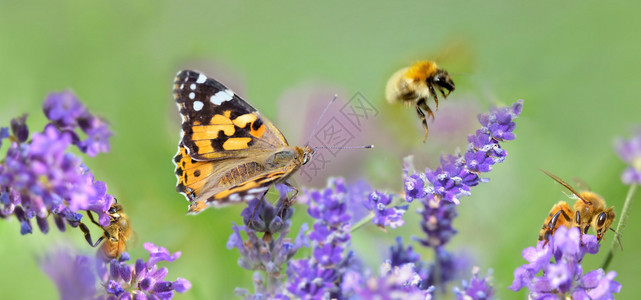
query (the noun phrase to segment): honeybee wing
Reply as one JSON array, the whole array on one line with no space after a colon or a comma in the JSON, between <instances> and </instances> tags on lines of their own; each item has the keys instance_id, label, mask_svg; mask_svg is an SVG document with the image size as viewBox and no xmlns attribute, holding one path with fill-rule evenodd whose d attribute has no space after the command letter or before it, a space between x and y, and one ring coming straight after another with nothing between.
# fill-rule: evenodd
<instances>
[{"instance_id":1,"label":"honeybee wing","mask_svg":"<svg viewBox=\"0 0 641 300\"><path fill-rule=\"evenodd\" d=\"M566 188L585 203L589 205L589 201L588 201L579 193L571 186L557 176L546 171L542 169L540 169L541 171L553 179Z\"/></svg>"},{"instance_id":2,"label":"honeybee wing","mask_svg":"<svg viewBox=\"0 0 641 300\"><path fill-rule=\"evenodd\" d=\"M576 184L577 186L580 190L591 191L591 189L587 183L581 179L576 177L572 179Z\"/></svg>"}]
</instances>

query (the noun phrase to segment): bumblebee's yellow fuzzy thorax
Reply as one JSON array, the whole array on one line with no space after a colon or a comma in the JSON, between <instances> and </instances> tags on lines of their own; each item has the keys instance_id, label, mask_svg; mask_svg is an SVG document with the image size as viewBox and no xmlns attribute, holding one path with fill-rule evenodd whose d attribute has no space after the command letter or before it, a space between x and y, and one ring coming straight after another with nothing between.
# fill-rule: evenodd
<instances>
[{"instance_id":1,"label":"bumblebee's yellow fuzzy thorax","mask_svg":"<svg viewBox=\"0 0 641 300\"><path fill-rule=\"evenodd\" d=\"M428 78L434 76L438 70L438 67L435 62L431 61L421 61L414 64L409 68L405 74L405 77L411 79L419 81L424 81Z\"/></svg>"}]
</instances>

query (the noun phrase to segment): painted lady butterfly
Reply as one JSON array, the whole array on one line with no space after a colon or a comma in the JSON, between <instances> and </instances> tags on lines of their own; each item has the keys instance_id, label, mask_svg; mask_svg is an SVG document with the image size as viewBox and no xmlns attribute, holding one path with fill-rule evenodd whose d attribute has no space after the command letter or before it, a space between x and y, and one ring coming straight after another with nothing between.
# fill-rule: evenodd
<instances>
[{"instance_id":1,"label":"painted lady butterfly","mask_svg":"<svg viewBox=\"0 0 641 300\"><path fill-rule=\"evenodd\" d=\"M280 131L268 120L249 104L221 83L198 72L185 70L179 72L175 79L174 94L182 119L182 132L177 154L174 158L177 178L177 191L183 194L190 202L189 213L198 213L210 206L219 207L264 196L271 185L285 182L292 174L311 159L316 150L308 146L302 147L290 146Z\"/></svg>"}]
</instances>

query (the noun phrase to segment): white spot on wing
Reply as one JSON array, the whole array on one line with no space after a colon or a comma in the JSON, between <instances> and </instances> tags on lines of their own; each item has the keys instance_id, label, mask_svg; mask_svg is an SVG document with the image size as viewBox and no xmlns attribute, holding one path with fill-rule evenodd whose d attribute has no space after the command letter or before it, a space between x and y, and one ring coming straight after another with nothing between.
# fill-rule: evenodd
<instances>
[{"instance_id":1,"label":"white spot on wing","mask_svg":"<svg viewBox=\"0 0 641 300\"><path fill-rule=\"evenodd\" d=\"M218 105L222 104L222 102L228 101L232 99L234 95L234 94L231 90L227 89L228 90L220 91L210 97L210 100L213 104Z\"/></svg>"},{"instance_id":2,"label":"white spot on wing","mask_svg":"<svg viewBox=\"0 0 641 300\"><path fill-rule=\"evenodd\" d=\"M194 92L190 92L189 96L190 97L188 98L193 100L195 97L195 93Z\"/></svg>"},{"instance_id":3,"label":"white spot on wing","mask_svg":"<svg viewBox=\"0 0 641 300\"><path fill-rule=\"evenodd\" d=\"M263 187L261 188L255 188L248 190L248 193L253 194L258 194L264 192L268 189L267 187Z\"/></svg>"},{"instance_id":4,"label":"white spot on wing","mask_svg":"<svg viewBox=\"0 0 641 300\"><path fill-rule=\"evenodd\" d=\"M184 84L181 84L180 86L180 90L184 89Z\"/></svg>"},{"instance_id":5,"label":"white spot on wing","mask_svg":"<svg viewBox=\"0 0 641 300\"><path fill-rule=\"evenodd\" d=\"M207 78L205 75L201 74L199 74L197 81L196 79L196 83L197 83L201 84L205 82Z\"/></svg>"},{"instance_id":6,"label":"white spot on wing","mask_svg":"<svg viewBox=\"0 0 641 300\"><path fill-rule=\"evenodd\" d=\"M190 86L191 91L192 90L195 90L196 88L196 84L192 83Z\"/></svg>"},{"instance_id":7,"label":"white spot on wing","mask_svg":"<svg viewBox=\"0 0 641 300\"><path fill-rule=\"evenodd\" d=\"M232 194L229 196L229 200L234 202L238 202L242 200L241 199L239 195L240 194Z\"/></svg>"},{"instance_id":8,"label":"white spot on wing","mask_svg":"<svg viewBox=\"0 0 641 300\"><path fill-rule=\"evenodd\" d=\"M203 108L204 104L203 102L199 101L194 101L193 105L193 109L197 111L199 111Z\"/></svg>"}]
</instances>

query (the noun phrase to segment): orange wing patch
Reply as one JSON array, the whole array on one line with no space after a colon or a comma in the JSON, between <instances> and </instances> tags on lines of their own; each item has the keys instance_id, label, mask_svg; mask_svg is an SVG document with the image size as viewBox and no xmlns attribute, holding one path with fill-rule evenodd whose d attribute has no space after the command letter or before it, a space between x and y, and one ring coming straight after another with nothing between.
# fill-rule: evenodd
<instances>
[{"instance_id":1,"label":"orange wing patch","mask_svg":"<svg viewBox=\"0 0 641 300\"><path fill-rule=\"evenodd\" d=\"M228 150L237 150L244 149L248 148L248 144L251 140L251 138L247 137L240 137L238 138L230 138L226 140L223 144L223 149Z\"/></svg>"},{"instance_id":2,"label":"orange wing patch","mask_svg":"<svg viewBox=\"0 0 641 300\"><path fill-rule=\"evenodd\" d=\"M181 146L178 153L174 159L177 167L175 172L178 178L177 192L183 193L189 197L200 194L203 188L207 182L206 178L210 176L213 170L213 163L206 161L195 161L188 155L186 149Z\"/></svg>"}]
</instances>

